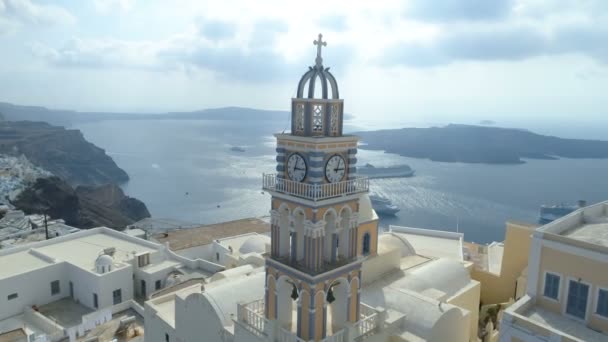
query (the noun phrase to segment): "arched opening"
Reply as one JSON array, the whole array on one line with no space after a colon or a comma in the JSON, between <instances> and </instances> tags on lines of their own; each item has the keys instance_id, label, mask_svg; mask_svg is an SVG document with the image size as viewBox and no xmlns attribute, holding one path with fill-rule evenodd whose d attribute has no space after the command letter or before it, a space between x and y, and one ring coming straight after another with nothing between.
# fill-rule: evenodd
<instances>
[{"instance_id":1,"label":"arched opening","mask_svg":"<svg viewBox=\"0 0 608 342\"><path fill-rule=\"evenodd\" d=\"M276 316L280 326L288 331L292 331L297 328L295 322L297 322L296 301L299 296L295 283L286 276L281 276L277 282L277 309Z\"/></svg>"},{"instance_id":2,"label":"arched opening","mask_svg":"<svg viewBox=\"0 0 608 342\"><path fill-rule=\"evenodd\" d=\"M335 262L337 255L337 248L338 240L336 222L336 212L332 209L328 209L324 216L324 219L326 223L325 229L324 246L324 260L327 262Z\"/></svg>"},{"instance_id":3,"label":"arched opening","mask_svg":"<svg viewBox=\"0 0 608 342\"><path fill-rule=\"evenodd\" d=\"M304 247L304 228L305 214L303 210L299 208L294 211L294 217L295 233L294 238L296 242L295 244L296 252L296 260L299 261L303 260L305 254Z\"/></svg>"},{"instance_id":4,"label":"arched opening","mask_svg":"<svg viewBox=\"0 0 608 342\"><path fill-rule=\"evenodd\" d=\"M340 215L340 228L338 244L338 250L340 258L349 258L350 249L350 229L351 211L349 207L346 207L341 210Z\"/></svg>"},{"instance_id":5,"label":"arched opening","mask_svg":"<svg viewBox=\"0 0 608 342\"><path fill-rule=\"evenodd\" d=\"M290 211L286 205L282 205L279 209L279 257L285 257L289 256L290 250L290 231L289 227Z\"/></svg>"},{"instance_id":6,"label":"arched opening","mask_svg":"<svg viewBox=\"0 0 608 342\"><path fill-rule=\"evenodd\" d=\"M328 327L327 335L334 334L343 329L348 319L348 315L349 289L350 285L346 278L340 278L333 282L332 282L328 289L326 299L328 303L328 316L327 329Z\"/></svg>"},{"instance_id":7,"label":"arched opening","mask_svg":"<svg viewBox=\"0 0 608 342\"><path fill-rule=\"evenodd\" d=\"M362 253L363 255L367 255L370 254L371 241L371 237L369 233L367 232L366 232L363 237L362 248Z\"/></svg>"}]
</instances>

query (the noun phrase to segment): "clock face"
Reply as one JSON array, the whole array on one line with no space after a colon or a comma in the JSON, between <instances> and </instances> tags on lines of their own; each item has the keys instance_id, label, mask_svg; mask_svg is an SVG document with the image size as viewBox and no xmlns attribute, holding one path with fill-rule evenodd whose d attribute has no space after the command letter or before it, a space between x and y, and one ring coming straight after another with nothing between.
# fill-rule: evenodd
<instances>
[{"instance_id":1,"label":"clock face","mask_svg":"<svg viewBox=\"0 0 608 342\"><path fill-rule=\"evenodd\" d=\"M325 169L325 175L328 181L331 183L339 182L343 179L346 172L345 167L345 162L343 158L339 155L333 155L327 162Z\"/></svg>"},{"instance_id":2,"label":"clock face","mask_svg":"<svg viewBox=\"0 0 608 342\"><path fill-rule=\"evenodd\" d=\"M294 152L289 158L287 164L287 170L288 176L291 180L299 182L303 181L305 179L307 172L307 166L302 156Z\"/></svg>"}]
</instances>

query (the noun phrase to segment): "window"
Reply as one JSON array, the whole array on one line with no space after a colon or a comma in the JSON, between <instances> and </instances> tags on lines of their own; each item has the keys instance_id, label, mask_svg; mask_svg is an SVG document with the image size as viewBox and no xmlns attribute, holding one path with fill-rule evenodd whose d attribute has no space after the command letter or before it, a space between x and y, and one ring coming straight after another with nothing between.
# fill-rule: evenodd
<instances>
[{"instance_id":1,"label":"window","mask_svg":"<svg viewBox=\"0 0 608 342\"><path fill-rule=\"evenodd\" d=\"M93 293L93 305L96 310L98 307L98 297L96 293Z\"/></svg>"},{"instance_id":2,"label":"window","mask_svg":"<svg viewBox=\"0 0 608 342\"><path fill-rule=\"evenodd\" d=\"M557 300L559 295L560 276L550 273L546 273L545 276L544 291L543 293L545 297Z\"/></svg>"},{"instance_id":3,"label":"window","mask_svg":"<svg viewBox=\"0 0 608 342\"><path fill-rule=\"evenodd\" d=\"M216 252L216 261L219 261L220 259L220 257L219 252Z\"/></svg>"},{"instance_id":4,"label":"window","mask_svg":"<svg viewBox=\"0 0 608 342\"><path fill-rule=\"evenodd\" d=\"M140 284L141 288L141 296L145 298L147 294L147 286L145 280L141 280Z\"/></svg>"},{"instance_id":5,"label":"window","mask_svg":"<svg viewBox=\"0 0 608 342\"><path fill-rule=\"evenodd\" d=\"M168 342L169 342L169 337L168 333L165 333L165 341Z\"/></svg>"},{"instance_id":6,"label":"window","mask_svg":"<svg viewBox=\"0 0 608 342\"><path fill-rule=\"evenodd\" d=\"M367 255L370 253L371 237L369 233L365 233L364 237L363 238L363 255Z\"/></svg>"},{"instance_id":7,"label":"window","mask_svg":"<svg viewBox=\"0 0 608 342\"><path fill-rule=\"evenodd\" d=\"M51 282L51 295L55 295L60 293L60 285L59 280L56 280Z\"/></svg>"},{"instance_id":8,"label":"window","mask_svg":"<svg viewBox=\"0 0 608 342\"><path fill-rule=\"evenodd\" d=\"M157 280L155 283L155 289L157 290L161 289L161 280Z\"/></svg>"},{"instance_id":9,"label":"window","mask_svg":"<svg viewBox=\"0 0 608 342\"><path fill-rule=\"evenodd\" d=\"M587 306L587 302L589 291L589 285L573 280L569 280L569 287L566 310L566 313L570 315L581 319L585 319Z\"/></svg>"},{"instance_id":10,"label":"window","mask_svg":"<svg viewBox=\"0 0 608 342\"><path fill-rule=\"evenodd\" d=\"M608 318L608 290L603 289L599 289L598 294L596 313L601 316Z\"/></svg>"},{"instance_id":11,"label":"window","mask_svg":"<svg viewBox=\"0 0 608 342\"><path fill-rule=\"evenodd\" d=\"M14 293L7 296L8 301L9 300L12 300L18 298L18 294L16 293Z\"/></svg>"},{"instance_id":12,"label":"window","mask_svg":"<svg viewBox=\"0 0 608 342\"><path fill-rule=\"evenodd\" d=\"M314 104L313 106L312 127L312 131L317 133L322 132L323 132L323 115L324 111L323 109L323 105L319 104Z\"/></svg>"},{"instance_id":13,"label":"window","mask_svg":"<svg viewBox=\"0 0 608 342\"><path fill-rule=\"evenodd\" d=\"M298 103L300 104L296 104L295 113L295 131L300 133L304 132L304 104Z\"/></svg>"},{"instance_id":14,"label":"window","mask_svg":"<svg viewBox=\"0 0 608 342\"><path fill-rule=\"evenodd\" d=\"M122 298L121 289L118 289L113 291L113 303L114 305L118 304L122 302Z\"/></svg>"}]
</instances>

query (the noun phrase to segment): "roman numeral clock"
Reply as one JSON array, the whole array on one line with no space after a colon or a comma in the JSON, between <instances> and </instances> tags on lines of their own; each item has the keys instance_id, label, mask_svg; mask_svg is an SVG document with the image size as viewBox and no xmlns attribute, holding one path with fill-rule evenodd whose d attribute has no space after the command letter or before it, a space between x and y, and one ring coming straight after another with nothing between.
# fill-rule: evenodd
<instances>
[{"instance_id":1,"label":"roman numeral clock","mask_svg":"<svg viewBox=\"0 0 608 342\"><path fill-rule=\"evenodd\" d=\"M292 98L291 133L275 134L277 141L276 173L263 175L263 188L271 194L271 251L266 260L266 280L265 315L286 333L292 333L305 340L320 340L342 329L347 322L355 323L359 320L361 264L366 255L375 253L377 240L377 218L364 223L359 220L359 198L367 195L369 184L367 179L356 176L356 158L358 137L343 134L343 100L339 98L338 84L329 69L323 66L322 47L327 45L320 34L314 42L317 48L315 64L306 71L298 83L297 96Z\"/></svg>"}]
</instances>

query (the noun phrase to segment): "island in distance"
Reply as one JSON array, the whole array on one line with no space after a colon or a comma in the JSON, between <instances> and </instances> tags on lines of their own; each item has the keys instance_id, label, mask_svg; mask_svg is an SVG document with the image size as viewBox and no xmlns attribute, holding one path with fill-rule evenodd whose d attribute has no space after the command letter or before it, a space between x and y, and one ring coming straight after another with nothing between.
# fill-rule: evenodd
<instances>
[{"instance_id":1,"label":"island in distance","mask_svg":"<svg viewBox=\"0 0 608 342\"><path fill-rule=\"evenodd\" d=\"M451 124L444 127L391 129L374 131L357 132L364 144L361 148L373 150L383 150L388 153L394 153L405 157L422 158L444 162L485 163L492 164L517 164L524 163L523 159L592 158L608 158L608 141L573 139L567 139L537 134L526 130L494 127Z\"/></svg>"}]
</instances>

